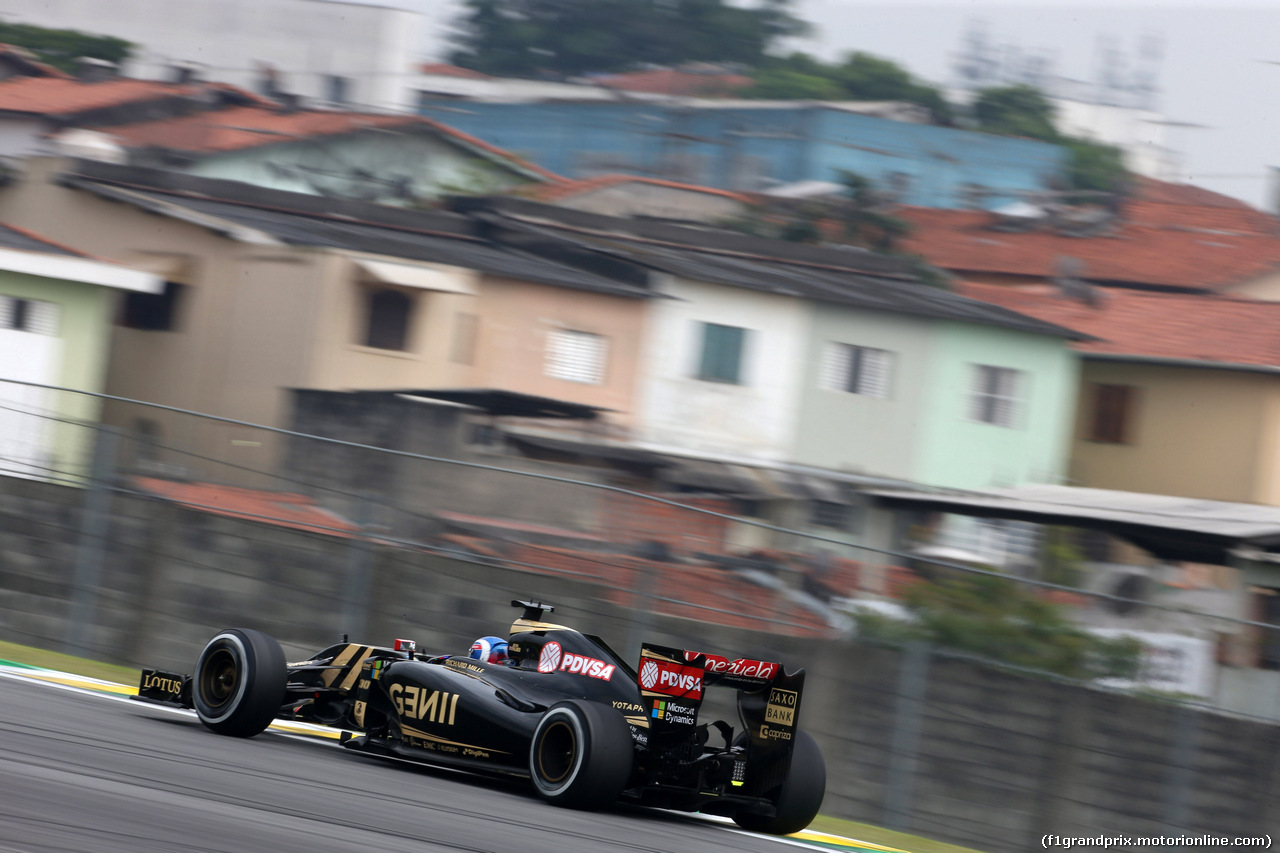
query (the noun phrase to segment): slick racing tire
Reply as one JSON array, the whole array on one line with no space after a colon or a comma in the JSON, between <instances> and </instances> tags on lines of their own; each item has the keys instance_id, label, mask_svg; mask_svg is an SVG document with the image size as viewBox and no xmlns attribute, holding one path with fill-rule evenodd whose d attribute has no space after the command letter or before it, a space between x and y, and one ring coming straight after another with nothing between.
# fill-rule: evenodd
<instances>
[{"instance_id":1,"label":"slick racing tire","mask_svg":"<svg viewBox=\"0 0 1280 853\"><path fill-rule=\"evenodd\" d=\"M613 803L625 787L632 771L633 749L629 725L617 710L595 703L568 699L553 706L539 720L532 738L529 761L531 777L537 794L553 804L580 809L598 809Z\"/></svg>"},{"instance_id":2,"label":"slick racing tire","mask_svg":"<svg viewBox=\"0 0 1280 853\"><path fill-rule=\"evenodd\" d=\"M825 793L825 763L817 743L807 732L797 730L788 774L783 783L765 794L774 804L776 813L773 817L760 816L744 810L734 816L734 821L744 829L762 833L784 835L800 831L809 825L819 812Z\"/></svg>"},{"instance_id":3,"label":"slick racing tire","mask_svg":"<svg viewBox=\"0 0 1280 853\"><path fill-rule=\"evenodd\" d=\"M284 654L278 642L266 634L250 629L226 629L215 636L205 646L199 658L192 682L192 699L199 718L206 727L220 734L239 737L251 737L265 730L275 717L284 702L287 676Z\"/></svg>"}]
</instances>

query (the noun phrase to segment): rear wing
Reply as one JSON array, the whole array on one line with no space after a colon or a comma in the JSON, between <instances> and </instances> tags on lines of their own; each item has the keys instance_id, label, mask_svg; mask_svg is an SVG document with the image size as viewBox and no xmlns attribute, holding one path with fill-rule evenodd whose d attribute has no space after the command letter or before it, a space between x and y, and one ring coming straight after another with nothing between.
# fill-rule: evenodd
<instances>
[{"instance_id":1,"label":"rear wing","mask_svg":"<svg viewBox=\"0 0 1280 853\"><path fill-rule=\"evenodd\" d=\"M642 647L638 677L642 700L649 722L649 738L652 745L673 744L688 737L697 720L705 689L711 686L726 686L738 689L738 709L747 737L746 743L749 766L771 777L780 769L784 777L799 723L805 675L804 669L788 674L780 663L740 658L732 661L722 656L644 643ZM755 785L764 785L769 779L758 778Z\"/></svg>"}]
</instances>

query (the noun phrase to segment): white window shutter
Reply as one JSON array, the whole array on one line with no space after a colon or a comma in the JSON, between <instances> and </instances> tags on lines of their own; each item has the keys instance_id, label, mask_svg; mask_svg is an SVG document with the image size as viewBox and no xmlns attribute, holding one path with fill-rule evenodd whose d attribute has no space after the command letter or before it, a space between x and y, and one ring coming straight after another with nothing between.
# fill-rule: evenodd
<instances>
[{"instance_id":1,"label":"white window shutter","mask_svg":"<svg viewBox=\"0 0 1280 853\"><path fill-rule=\"evenodd\" d=\"M605 361L607 352L607 342L604 337L589 333L557 329L548 335L545 371L547 375L566 380L594 384L603 382Z\"/></svg>"},{"instance_id":2,"label":"white window shutter","mask_svg":"<svg viewBox=\"0 0 1280 853\"><path fill-rule=\"evenodd\" d=\"M873 349L863 349L861 364L862 369L859 381L858 393L877 398L888 398L891 378L892 354L885 350Z\"/></svg>"},{"instance_id":3,"label":"white window shutter","mask_svg":"<svg viewBox=\"0 0 1280 853\"><path fill-rule=\"evenodd\" d=\"M60 308L58 304L46 301L32 301L28 303L27 330L34 333L55 336L59 335Z\"/></svg>"},{"instance_id":4,"label":"white window shutter","mask_svg":"<svg viewBox=\"0 0 1280 853\"><path fill-rule=\"evenodd\" d=\"M852 362L852 354L853 348L849 345L836 342L827 342L823 349L819 373L819 387L824 390L845 391Z\"/></svg>"},{"instance_id":5,"label":"white window shutter","mask_svg":"<svg viewBox=\"0 0 1280 853\"><path fill-rule=\"evenodd\" d=\"M968 414L969 421L984 422L984 409L988 391L988 368L981 365L971 365Z\"/></svg>"},{"instance_id":6,"label":"white window shutter","mask_svg":"<svg viewBox=\"0 0 1280 853\"><path fill-rule=\"evenodd\" d=\"M1021 371L1015 369L982 365L973 365L972 382L969 401L969 418L974 421L1010 428L1016 427L1021 413L1021 399L1023 379Z\"/></svg>"},{"instance_id":7,"label":"white window shutter","mask_svg":"<svg viewBox=\"0 0 1280 853\"><path fill-rule=\"evenodd\" d=\"M1004 369L1002 375L1001 401L1003 406L1002 419L1002 425L1013 428L1019 426L1019 419L1021 407L1020 403L1022 394L1022 371L1010 369Z\"/></svg>"}]
</instances>

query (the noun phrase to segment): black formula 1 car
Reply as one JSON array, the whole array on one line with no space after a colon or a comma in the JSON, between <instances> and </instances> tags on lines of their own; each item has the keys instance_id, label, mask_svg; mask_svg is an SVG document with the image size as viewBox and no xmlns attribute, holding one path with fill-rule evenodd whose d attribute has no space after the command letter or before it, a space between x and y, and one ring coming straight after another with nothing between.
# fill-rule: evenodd
<instances>
[{"instance_id":1,"label":"black formula 1 car","mask_svg":"<svg viewBox=\"0 0 1280 853\"><path fill-rule=\"evenodd\" d=\"M411 641L398 640L389 648L342 641L303 661L287 664L279 643L266 634L248 629L225 629L206 643L192 676L144 669L138 699L193 708L204 725L219 734L250 738L281 717L340 728L342 746L361 752L532 780L537 795L555 804L591 810L619 802L726 815L748 830L785 835L807 827L819 810L825 791L825 763L813 738L798 728L805 671L785 672L781 664L643 644L637 672L598 638L543 620L554 608L536 602L513 601L524 613L512 624L505 666L461 656L421 655ZM706 687L736 687L741 732L725 721L700 722L699 713Z\"/></svg>"}]
</instances>

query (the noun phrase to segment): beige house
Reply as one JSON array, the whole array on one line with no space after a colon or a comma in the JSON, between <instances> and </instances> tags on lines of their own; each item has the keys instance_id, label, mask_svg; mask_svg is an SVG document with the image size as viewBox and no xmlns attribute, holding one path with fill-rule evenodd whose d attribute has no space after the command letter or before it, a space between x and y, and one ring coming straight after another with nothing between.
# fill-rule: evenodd
<instances>
[{"instance_id":1,"label":"beige house","mask_svg":"<svg viewBox=\"0 0 1280 853\"><path fill-rule=\"evenodd\" d=\"M498 388L606 409L606 423L625 432L635 409L632 398L647 288L488 244L476 232L476 223L453 213L398 210L107 164L30 160L23 178L0 191L0 218L75 243L86 251L159 274L166 280L164 293L129 295L120 305L106 385L109 394L254 424L282 427L288 423L287 390ZM205 456L165 460L208 476L226 477L218 462L262 472L273 470L273 437L249 426L116 402L103 417L162 448L174 446Z\"/></svg>"},{"instance_id":2,"label":"beige house","mask_svg":"<svg viewBox=\"0 0 1280 853\"><path fill-rule=\"evenodd\" d=\"M961 289L966 294L1094 336L1099 340L1074 344L1082 355L1081 383L1070 465L1071 484L1098 488L1280 506L1280 343L1273 331L1280 319L1280 305L1237 298L1110 289L1094 295L1092 302L1069 298L1045 287L1039 292L992 285L964 284Z\"/></svg>"},{"instance_id":3,"label":"beige house","mask_svg":"<svg viewBox=\"0 0 1280 853\"><path fill-rule=\"evenodd\" d=\"M1197 499L1191 510L1243 523L1265 516L1265 507L1280 507L1280 340L1274 332L1280 324L1280 303L1214 295L1158 293L1117 288L1101 289L1085 299L1067 297L1044 285L1038 291L997 285L963 284L965 294L1092 335L1098 340L1073 344L1082 355L1081 377L1069 472L1071 486L1105 490L1111 502L1127 493ZM1227 547L1226 565L1236 571L1189 562L1156 569L1169 583L1165 595L1185 594L1187 610L1212 609L1214 599L1233 601L1225 615L1280 626L1280 573L1274 556L1261 549ZM1201 637L1217 636L1220 659L1237 666L1280 669L1280 630L1239 629L1223 622ZM1274 696L1280 681L1272 677L1251 687L1247 671L1228 667L1220 670L1219 698L1229 706L1270 715L1248 697ZM1152 630L1178 624L1170 613L1152 613Z\"/></svg>"}]
</instances>

